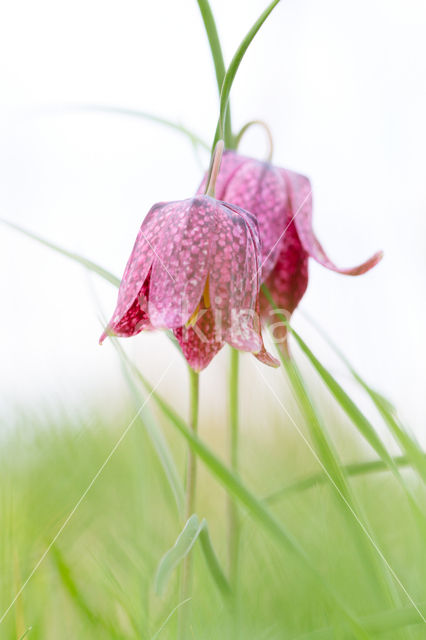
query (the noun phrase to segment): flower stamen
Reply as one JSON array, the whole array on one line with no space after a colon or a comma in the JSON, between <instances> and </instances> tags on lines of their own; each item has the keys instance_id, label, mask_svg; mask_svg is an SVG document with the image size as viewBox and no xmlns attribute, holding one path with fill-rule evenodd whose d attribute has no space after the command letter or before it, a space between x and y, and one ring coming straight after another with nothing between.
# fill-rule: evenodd
<instances>
[{"instance_id":1,"label":"flower stamen","mask_svg":"<svg viewBox=\"0 0 426 640\"><path fill-rule=\"evenodd\" d=\"M210 301L209 284L209 276L207 278L202 296L202 298L186 323L185 327L189 328L192 327L196 324L200 310L202 300L204 303L204 308L208 309L211 305Z\"/></svg>"}]
</instances>

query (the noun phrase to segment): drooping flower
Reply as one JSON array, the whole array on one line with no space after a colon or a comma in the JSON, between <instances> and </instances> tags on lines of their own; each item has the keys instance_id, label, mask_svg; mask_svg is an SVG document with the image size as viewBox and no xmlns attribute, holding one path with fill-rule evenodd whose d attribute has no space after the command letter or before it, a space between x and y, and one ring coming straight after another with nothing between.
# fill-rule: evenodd
<instances>
[{"instance_id":1,"label":"drooping flower","mask_svg":"<svg viewBox=\"0 0 426 640\"><path fill-rule=\"evenodd\" d=\"M365 273L379 262L382 256L381 252L377 253L368 260L357 267L346 269L339 268L329 259L314 233L312 226L312 190L309 180L305 176L227 150L223 156L221 167L216 183L216 193L218 198L241 207L253 213L258 221L261 246L261 282L267 286L277 306L289 317L298 305L306 290L308 282L308 260L310 256L327 268L342 274L355 276ZM271 322L276 318L265 296L261 294L260 303L263 317ZM285 338L285 327L281 325L274 337L278 340ZM206 182L205 177L200 190Z\"/></svg>"},{"instance_id":2,"label":"drooping flower","mask_svg":"<svg viewBox=\"0 0 426 640\"><path fill-rule=\"evenodd\" d=\"M221 202L207 195L200 195L191 199L154 205L143 222L120 284L116 309L100 341L108 335L133 336L145 329L165 328L173 331L189 364L198 372L205 367L226 342L239 350L252 352L264 363L276 366L278 362L265 351L256 312L259 304L260 269L260 248L257 222L253 215L236 206Z\"/></svg>"}]
</instances>

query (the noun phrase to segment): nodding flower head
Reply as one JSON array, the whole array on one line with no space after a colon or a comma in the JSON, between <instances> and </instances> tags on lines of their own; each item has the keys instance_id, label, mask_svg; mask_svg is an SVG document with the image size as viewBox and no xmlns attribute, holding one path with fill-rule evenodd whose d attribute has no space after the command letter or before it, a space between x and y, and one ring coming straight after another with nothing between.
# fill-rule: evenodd
<instances>
[{"instance_id":1,"label":"nodding flower head","mask_svg":"<svg viewBox=\"0 0 426 640\"><path fill-rule=\"evenodd\" d=\"M254 353L262 362L275 366L279 363L265 351L258 322L260 274L260 248L257 222L253 215L236 206L221 202L207 195L201 195L187 200L156 204L143 221L121 282L116 309L100 341L108 335L133 336L144 329L165 328L173 331L189 364L198 371L206 367L217 352L227 343L240 350Z\"/></svg>"},{"instance_id":2,"label":"nodding flower head","mask_svg":"<svg viewBox=\"0 0 426 640\"><path fill-rule=\"evenodd\" d=\"M251 212L256 217L259 227L261 250L260 266L261 272L261 280L269 289L277 307L290 316L304 295L308 282L308 258L311 257L327 268L342 274L355 276L365 273L380 261L383 253L377 253L364 263L354 268L340 269L329 259L314 233L312 226L312 190L309 180L304 176L227 150L223 156L221 168L216 183L216 193L217 197ZM271 320L276 319L267 300L262 293L261 298L261 308L263 317ZM283 326L281 334L286 334ZM206 182L205 177L200 190Z\"/></svg>"}]
</instances>

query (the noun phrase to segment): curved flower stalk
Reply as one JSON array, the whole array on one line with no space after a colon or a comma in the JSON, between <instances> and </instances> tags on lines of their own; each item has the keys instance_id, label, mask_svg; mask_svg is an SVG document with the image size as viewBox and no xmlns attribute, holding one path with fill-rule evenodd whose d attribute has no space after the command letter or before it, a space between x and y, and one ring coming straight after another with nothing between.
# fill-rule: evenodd
<instances>
[{"instance_id":1,"label":"curved flower stalk","mask_svg":"<svg viewBox=\"0 0 426 640\"><path fill-rule=\"evenodd\" d=\"M109 333L118 336L133 336L145 329L167 328L173 331L190 366L197 371L203 370L226 342L237 349L254 353L262 362L274 366L279 364L264 348L258 317L260 277L260 249L258 225L254 216L237 206L218 201L209 195L200 195L190 199L154 205L143 222L125 270L119 290L117 305L112 318L101 338L101 343Z\"/></svg>"},{"instance_id":2,"label":"curved flower stalk","mask_svg":"<svg viewBox=\"0 0 426 640\"><path fill-rule=\"evenodd\" d=\"M253 213L258 221L261 245L260 274L261 282L266 284L277 306L289 317L298 305L306 290L308 282L308 258L313 258L328 269L347 275L360 275L375 266L381 260L382 252L377 253L368 260L357 267L346 269L339 268L329 259L314 233L312 226L312 192L309 180L305 176L229 151L225 151L216 184L217 197L239 206ZM276 317L268 301L262 294L260 299L262 315L265 320L274 321ZM279 342L285 338L286 330L282 323L277 323L275 337ZM206 178L198 190L202 191Z\"/></svg>"}]
</instances>

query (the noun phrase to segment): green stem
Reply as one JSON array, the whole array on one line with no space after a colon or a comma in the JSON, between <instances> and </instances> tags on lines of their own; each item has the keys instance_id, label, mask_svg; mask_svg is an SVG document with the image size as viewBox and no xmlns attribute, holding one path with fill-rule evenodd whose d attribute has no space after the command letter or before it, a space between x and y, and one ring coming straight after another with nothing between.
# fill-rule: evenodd
<instances>
[{"instance_id":1,"label":"green stem","mask_svg":"<svg viewBox=\"0 0 426 640\"><path fill-rule=\"evenodd\" d=\"M239 466L238 446L239 444L239 407L238 398L239 376L239 353L236 349L232 349L230 359L229 392L229 430L230 452L230 465L233 472L238 476ZM235 593L238 582L238 567L239 553L240 527L238 511L235 499L229 497L228 507L229 547L229 562L230 582Z\"/></svg>"},{"instance_id":2,"label":"green stem","mask_svg":"<svg viewBox=\"0 0 426 640\"><path fill-rule=\"evenodd\" d=\"M187 521L194 512L195 508L197 469L197 457L192 448L188 446L188 453L186 489L185 521ZM189 372L190 394L190 416L189 423L191 431L196 435L198 430L199 388L199 374L195 372L192 368L188 367ZM191 598L192 588L192 555L190 552L184 559L181 576L181 601ZM191 612L191 606L183 607L179 610L179 639L184 640L188 637L188 630Z\"/></svg>"},{"instance_id":3,"label":"green stem","mask_svg":"<svg viewBox=\"0 0 426 640\"><path fill-rule=\"evenodd\" d=\"M214 65L219 95L220 96L225 75L225 67L223 55L216 25L212 11L208 0L197 0L198 4L204 24L209 43ZM224 139L226 148L233 148L233 141L230 108L228 104L228 109L225 117L224 130Z\"/></svg>"},{"instance_id":4,"label":"green stem","mask_svg":"<svg viewBox=\"0 0 426 640\"><path fill-rule=\"evenodd\" d=\"M266 134L268 141L268 154L266 158L266 162L270 163L272 159L273 153L273 139L271 131L268 125L264 121L260 120L252 120L245 124L234 138L235 144L235 149L238 149L242 138L249 129L254 126L259 126L263 128Z\"/></svg>"}]
</instances>

